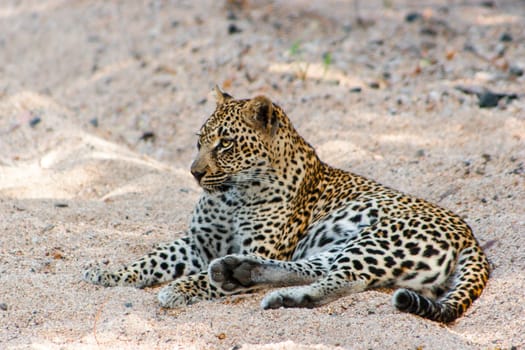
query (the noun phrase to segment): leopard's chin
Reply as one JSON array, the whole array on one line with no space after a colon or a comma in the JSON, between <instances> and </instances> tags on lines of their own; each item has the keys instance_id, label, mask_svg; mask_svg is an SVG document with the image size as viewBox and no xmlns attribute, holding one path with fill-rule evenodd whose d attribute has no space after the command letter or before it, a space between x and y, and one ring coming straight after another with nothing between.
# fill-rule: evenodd
<instances>
[{"instance_id":1,"label":"leopard's chin","mask_svg":"<svg viewBox=\"0 0 525 350\"><path fill-rule=\"evenodd\" d=\"M219 185L201 185L201 186L205 192L211 193L215 193L226 192L232 188L232 186L231 185L221 184Z\"/></svg>"}]
</instances>

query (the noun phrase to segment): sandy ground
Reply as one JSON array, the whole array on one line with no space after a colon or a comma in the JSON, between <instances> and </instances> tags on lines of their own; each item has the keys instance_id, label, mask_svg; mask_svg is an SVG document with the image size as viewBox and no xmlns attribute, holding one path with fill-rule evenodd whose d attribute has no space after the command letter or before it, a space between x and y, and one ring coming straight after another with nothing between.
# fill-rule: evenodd
<instances>
[{"instance_id":1,"label":"sandy ground","mask_svg":"<svg viewBox=\"0 0 525 350\"><path fill-rule=\"evenodd\" d=\"M361 1L358 8L353 1L240 1L244 6L228 5L226 1L173 1L3 0L0 4L0 348L7 349L433 349L525 349L525 77L518 72L525 67L525 3L521 1L466 1L425 1L425 6L407 1ZM374 291L348 296L321 308L263 311L258 307L263 294L235 297L174 310L161 309L155 300L158 289L102 288L81 282L82 267L96 261L115 268L148 252L155 244L175 239L185 227L200 191L187 171L195 151L196 131L215 106L211 90L216 82L239 98L265 93L284 107L301 133L313 144L325 161L441 204L467 218L495 267L488 287L463 318L448 327L398 312L391 305L389 291ZM455 86L486 87L498 93L517 93L517 100L501 100L497 108L478 108L478 97L456 90Z\"/></svg>"}]
</instances>

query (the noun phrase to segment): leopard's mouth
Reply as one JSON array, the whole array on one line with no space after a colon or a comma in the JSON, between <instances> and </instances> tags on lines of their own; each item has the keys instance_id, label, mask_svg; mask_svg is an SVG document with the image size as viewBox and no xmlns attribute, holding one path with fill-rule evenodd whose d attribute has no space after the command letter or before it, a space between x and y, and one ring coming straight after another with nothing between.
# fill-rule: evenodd
<instances>
[{"instance_id":1,"label":"leopard's mouth","mask_svg":"<svg viewBox=\"0 0 525 350\"><path fill-rule=\"evenodd\" d=\"M229 176L225 174L218 175L206 175L200 179L199 184L205 191L212 192L223 192L228 190L231 186L228 181Z\"/></svg>"},{"instance_id":2,"label":"leopard's mouth","mask_svg":"<svg viewBox=\"0 0 525 350\"><path fill-rule=\"evenodd\" d=\"M211 193L220 192L224 192L228 191L231 187L230 185L222 184L223 185L205 186L201 185L201 188L207 192Z\"/></svg>"}]
</instances>

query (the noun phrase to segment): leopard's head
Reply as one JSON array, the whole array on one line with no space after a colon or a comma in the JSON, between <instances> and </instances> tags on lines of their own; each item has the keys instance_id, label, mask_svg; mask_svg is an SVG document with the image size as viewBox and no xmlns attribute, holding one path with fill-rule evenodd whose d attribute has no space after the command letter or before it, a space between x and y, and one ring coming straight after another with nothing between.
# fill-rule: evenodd
<instances>
[{"instance_id":1,"label":"leopard's head","mask_svg":"<svg viewBox=\"0 0 525 350\"><path fill-rule=\"evenodd\" d=\"M279 116L282 111L267 98L261 95L252 99L238 100L216 87L216 109L200 129L198 143L198 154L191 167L191 172L202 188L208 191L223 191L238 184L258 181L259 177L270 169L273 161L274 151L273 143L283 123Z\"/></svg>"}]
</instances>

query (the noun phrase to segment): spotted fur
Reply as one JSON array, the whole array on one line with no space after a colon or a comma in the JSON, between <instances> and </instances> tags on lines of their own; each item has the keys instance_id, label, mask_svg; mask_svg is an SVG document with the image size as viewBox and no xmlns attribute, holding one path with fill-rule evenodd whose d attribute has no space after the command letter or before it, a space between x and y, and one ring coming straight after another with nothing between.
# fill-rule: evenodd
<instances>
[{"instance_id":1,"label":"spotted fur","mask_svg":"<svg viewBox=\"0 0 525 350\"><path fill-rule=\"evenodd\" d=\"M199 152L190 170L204 190L195 208L187 234L174 242L163 246L135 262L115 272L94 268L85 271L84 279L104 286L127 285L142 287L173 280L158 295L162 307L175 307L201 300L268 287L287 287L268 293L262 301L262 308L297 307L314 307L348 294L379 287L399 287L393 296L393 303L399 310L416 314L429 319L446 323L460 317L481 293L488 279L489 267L486 257L466 223L454 213L418 198L404 194L357 175L331 167L320 161L313 148L299 135L282 109L263 96L238 101L217 89L217 108L200 129L198 144Z\"/></svg>"}]
</instances>

